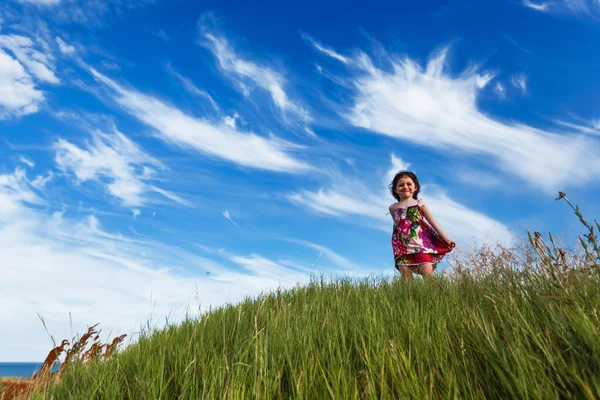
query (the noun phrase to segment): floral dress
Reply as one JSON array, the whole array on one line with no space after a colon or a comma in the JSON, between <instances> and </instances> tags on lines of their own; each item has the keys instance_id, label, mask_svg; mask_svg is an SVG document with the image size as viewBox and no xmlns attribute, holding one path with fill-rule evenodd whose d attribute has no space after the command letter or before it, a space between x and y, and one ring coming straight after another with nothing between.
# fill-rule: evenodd
<instances>
[{"instance_id":1,"label":"floral dress","mask_svg":"<svg viewBox=\"0 0 600 400\"><path fill-rule=\"evenodd\" d=\"M392 214L394 221L392 237L392 245L396 268L404 266L407 266L414 270L422 263L433 263L435 268L437 263L441 261L445 254L449 253L452 249L444 242L434 230L423 218L420 200L415 205L403 208L396 205L392 205Z\"/></svg>"}]
</instances>

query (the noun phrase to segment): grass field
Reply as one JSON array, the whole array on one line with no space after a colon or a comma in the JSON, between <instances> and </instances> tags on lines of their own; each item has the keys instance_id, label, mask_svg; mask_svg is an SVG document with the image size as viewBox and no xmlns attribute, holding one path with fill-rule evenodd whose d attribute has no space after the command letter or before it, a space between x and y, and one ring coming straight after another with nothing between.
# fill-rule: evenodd
<instances>
[{"instance_id":1,"label":"grass field","mask_svg":"<svg viewBox=\"0 0 600 400\"><path fill-rule=\"evenodd\" d=\"M396 399L400 398L505 399L600 399L600 269L593 235L585 237L587 247L579 253L558 248L549 241L547 246L540 234L532 234L530 248L485 248L453 261L453 273L433 280L387 281L382 279L329 281L315 280L306 286L271 293L233 305L221 307L199 317L161 330L145 332L138 341L103 361L76 362L62 374L60 381L46 387L43 397L58 399L255 399L291 398L306 399Z\"/></svg>"},{"instance_id":2,"label":"grass field","mask_svg":"<svg viewBox=\"0 0 600 400\"><path fill-rule=\"evenodd\" d=\"M55 398L148 398L416 398L600 398L600 289L597 282L582 280L571 282L567 293L551 284L523 279L507 280L475 279L464 276L457 280L415 281L408 285L400 281L318 282L213 311L200 319L149 334L108 361L72 368L63 375L61 384L46 393Z\"/></svg>"}]
</instances>

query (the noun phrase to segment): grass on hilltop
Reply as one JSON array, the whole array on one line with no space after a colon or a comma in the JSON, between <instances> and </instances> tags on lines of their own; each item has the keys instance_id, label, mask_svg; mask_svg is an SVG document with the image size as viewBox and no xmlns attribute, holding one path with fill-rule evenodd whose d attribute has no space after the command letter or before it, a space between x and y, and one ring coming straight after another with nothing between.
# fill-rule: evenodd
<instances>
[{"instance_id":1,"label":"grass on hilltop","mask_svg":"<svg viewBox=\"0 0 600 400\"><path fill-rule=\"evenodd\" d=\"M539 234L531 235L531 248L483 248L474 253L453 260L453 273L430 281L418 280L408 284L399 280L388 281L381 279L328 281L315 280L306 286L271 293L213 310L197 319L189 319L178 325L143 333L138 341L101 362L76 362L63 373L59 382L49 384L41 397L59 399L218 399L283 398L314 399L335 398L340 399L457 398L464 399L525 398L538 399L561 398L600 399L600 251L592 228L580 251L557 248L552 237L547 244Z\"/></svg>"}]
</instances>

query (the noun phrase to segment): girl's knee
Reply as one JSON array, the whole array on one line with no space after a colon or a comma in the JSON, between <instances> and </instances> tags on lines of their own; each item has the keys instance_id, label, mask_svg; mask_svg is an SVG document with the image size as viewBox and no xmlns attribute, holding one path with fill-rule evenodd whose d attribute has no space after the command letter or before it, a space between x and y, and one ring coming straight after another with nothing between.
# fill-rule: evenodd
<instances>
[{"instance_id":1,"label":"girl's knee","mask_svg":"<svg viewBox=\"0 0 600 400\"><path fill-rule=\"evenodd\" d=\"M419 273L424 276L427 277L432 277L434 276L433 271L434 271L434 267L433 264L429 263L424 263L420 265L419 269Z\"/></svg>"},{"instance_id":2,"label":"girl's knee","mask_svg":"<svg viewBox=\"0 0 600 400\"><path fill-rule=\"evenodd\" d=\"M400 273L403 279L408 281L412 279L412 272L409 266L397 266L397 269Z\"/></svg>"}]
</instances>

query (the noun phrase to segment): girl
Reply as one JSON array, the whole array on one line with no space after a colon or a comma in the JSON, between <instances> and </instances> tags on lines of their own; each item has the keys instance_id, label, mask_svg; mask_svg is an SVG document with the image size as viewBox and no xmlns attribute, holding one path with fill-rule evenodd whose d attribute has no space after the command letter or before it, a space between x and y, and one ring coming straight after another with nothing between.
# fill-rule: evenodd
<instances>
[{"instance_id":1,"label":"girl","mask_svg":"<svg viewBox=\"0 0 600 400\"><path fill-rule=\"evenodd\" d=\"M392 246L394 254L395 266L406 281L411 281L413 272L426 277L433 277L433 272L440 260L455 247L455 243L446 235L431 214L428 206L422 200L417 199L420 191L420 185L415 173L406 171L400 171L394 177L389 187L392 195L398 202L388 207L394 222L392 237ZM423 220L423 216L428 221Z\"/></svg>"}]
</instances>

